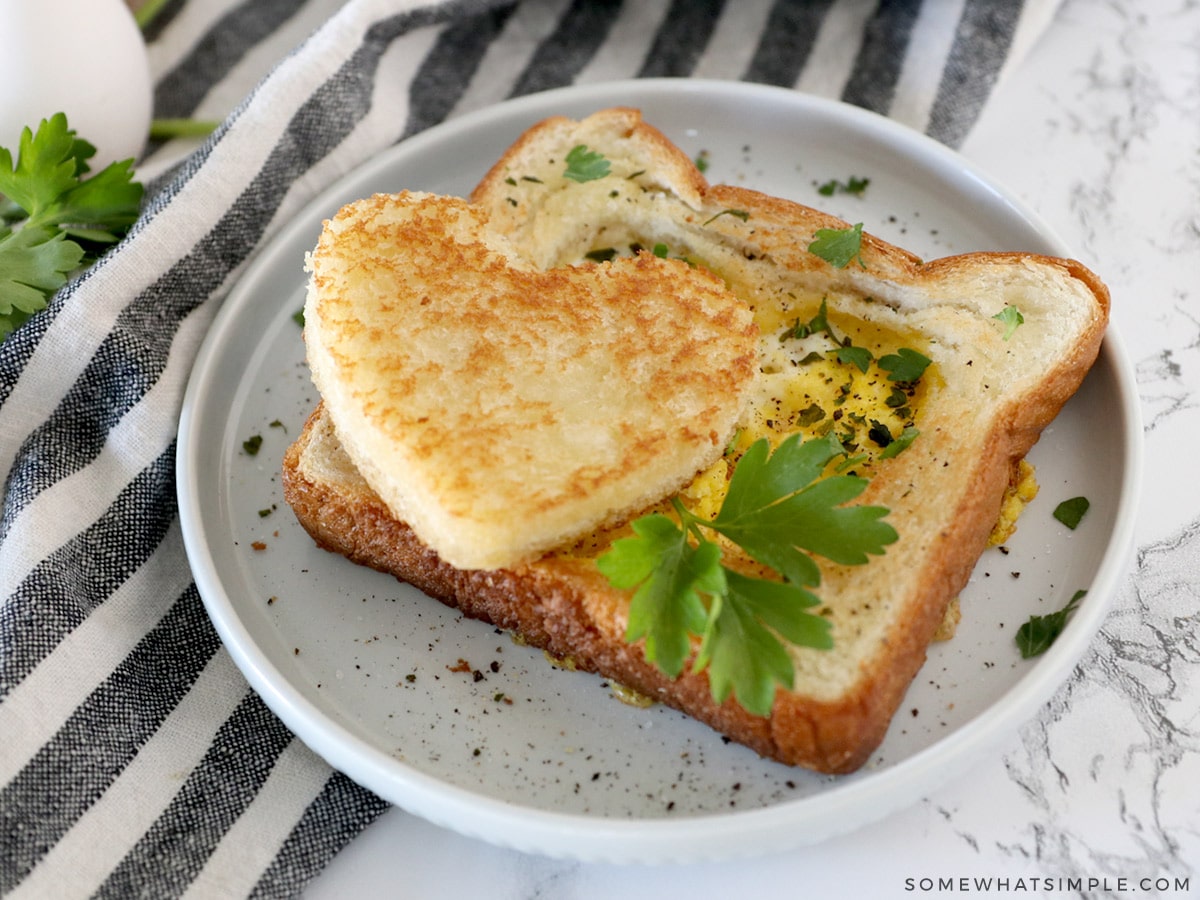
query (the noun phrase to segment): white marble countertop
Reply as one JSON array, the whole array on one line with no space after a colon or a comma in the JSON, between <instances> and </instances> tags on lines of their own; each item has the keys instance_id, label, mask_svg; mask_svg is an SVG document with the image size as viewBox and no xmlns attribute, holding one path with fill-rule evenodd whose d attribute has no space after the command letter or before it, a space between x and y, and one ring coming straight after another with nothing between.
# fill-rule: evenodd
<instances>
[{"instance_id":1,"label":"white marble countertop","mask_svg":"<svg viewBox=\"0 0 1200 900\"><path fill-rule=\"evenodd\" d=\"M1194 441L1200 437L1200 297L1200 5L1188 0L1068 0L1029 58L1004 83L961 152L1033 207L1113 290L1113 321L1136 368L1144 420L1146 473L1136 532L1137 557L1091 650L1042 713L956 778L910 808L847 836L789 853L739 862L658 867L585 864L523 855L455 835L393 808L350 845L306 893L313 900L344 897L641 898L740 896L892 897L1014 893L1049 897L1200 896L1200 479L1188 471Z\"/></svg>"}]
</instances>

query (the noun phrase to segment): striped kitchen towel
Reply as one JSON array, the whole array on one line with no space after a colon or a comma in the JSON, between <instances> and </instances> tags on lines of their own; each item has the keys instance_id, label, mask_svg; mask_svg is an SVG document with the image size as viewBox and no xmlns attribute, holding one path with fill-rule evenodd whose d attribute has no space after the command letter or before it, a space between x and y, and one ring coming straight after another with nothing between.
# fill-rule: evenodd
<instances>
[{"instance_id":1,"label":"striped kitchen towel","mask_svg":"<svg viewBox=\"0 0 1200 900\"><path fill-rule=\"evenodd\" d=\"M245 684L207 618L184 554L175 499L174 454L182 394L192 361L220 302L259 248L322 188L388 146L441 121L522 94L574 83L653 76L741 79L787 86L881 111L954 147L964 139L995 86L1052 16L1057 0L523 0L171 0L147 32L158 116L213 118L221 124L198 148L179 141L150 149L138 172L148 186L143 214L126 239L0 346L0 895L39 897L294 896L385 804L329 767L289 733Z\"/></svg>"}]
</instances>

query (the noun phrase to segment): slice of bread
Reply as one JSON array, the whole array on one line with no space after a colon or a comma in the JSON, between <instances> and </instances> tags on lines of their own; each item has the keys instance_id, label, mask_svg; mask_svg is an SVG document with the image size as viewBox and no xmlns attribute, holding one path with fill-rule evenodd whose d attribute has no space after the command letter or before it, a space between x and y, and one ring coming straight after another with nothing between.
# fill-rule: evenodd
<instances>
[{"instance_id":1,"label":"slice of bread","mask_svg":"<svg viewBox=\"0 0 1200 900\"><path fill-rule=\"evenodd\" d=\"M716 704L704 673L668 678L645 659L641 645L625 641L630 594L610 586L594 562L625 526L606 527L526 561L489 571L457 566L429 546L380 496L344 447L355 439L330 412L328 392L284 460L285 496L317 544L390 574L465 612L520 634L525 641L684 711L768 757L832 774L854 771L879 743L952 599L961 591L989 538L1012 469L1080 384L1097 355L1108 317L1109 294L1096 276L1077 262L1024 253L978 253L927 262L864 233L860 253L840 269L808 250L820 229L850 229L850 225L810 208L736 187L709 186L687 158L633 110L613 108L578 122L554 118L530 130L500 159L470 199L515 255L540 271L556 272L596 255L623 257L649 247L714 274L754 312L758 359L730 450L679 491L680 500L697 515L714 515L740 453L753 438L835 433L871 484L857 502L885 505L900 539L864 566L821 563L820 613L832 622L833 650L791 648L795 686L778 690L770 716L751 715L732 698ZM586 182L564 177L567 156L581 144L608 161L609 175ZM932 361L915 383L891 382L879 362L909 349ZM836 352L848 342L871 353L867 371ZM898 455L884 451L887 442L920 432ZM731 566L753 568L729 546ZM688 377L706 377L702 360Z\"/></svg>"},{"instance_id":2,"label":"slice of bread","mask_svg":"<svg viewBox=\"0 0 1200 900\"><path fill-rule=\"evenodd\" d=\"M722 453L744 406L755 373L757 334L749 308L708 271L648 255L587 267L539 269L489 225L487 211L457 198L405 193L351 202L329 221L307 262L311 274L305 312L307 353L314 380L351 458L394 515L404 520L447 561L460 568L493 569L520 563L606 524L617 522L685 485Z\"/></svg>"}]
</instances>

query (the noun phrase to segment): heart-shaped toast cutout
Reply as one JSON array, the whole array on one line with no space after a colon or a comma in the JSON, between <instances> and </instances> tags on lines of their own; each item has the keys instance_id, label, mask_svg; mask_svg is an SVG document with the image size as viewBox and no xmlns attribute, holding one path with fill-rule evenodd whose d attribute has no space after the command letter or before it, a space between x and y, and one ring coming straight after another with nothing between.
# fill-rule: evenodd
<instances>
[{"instance_id":1,"label":"heart-shaped toast cutout","mask_svg":"<svg viewBox=\"0 0 1200 900\"><path fill-rule=\"evenodd\" d=\"M648 255L541 271L520 257L507 239L489 230L485 211L460 199L415 193L376 196L350 204L328 222L307 264L311 275L305 313L305 336L312 375L348 455L384 503L446 561L459 569L490 569L513 566L640 510L679 489L720 455L738 419L755 372L757 336L750 309L708 271Z\"/></svg>"}]
</instances>

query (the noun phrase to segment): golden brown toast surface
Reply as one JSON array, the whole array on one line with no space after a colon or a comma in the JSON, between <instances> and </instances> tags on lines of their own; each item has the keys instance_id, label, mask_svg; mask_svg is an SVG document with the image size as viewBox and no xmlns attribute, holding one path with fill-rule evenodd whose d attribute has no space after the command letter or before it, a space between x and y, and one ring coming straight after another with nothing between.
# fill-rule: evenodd
<instances>
[{"instance_id":1,"label":"golden brown toast surface","mask_svg":"<svg viewBox=\"0 0 1200 900\"><path fill-rule=\"evenodd\" d=\"M305 316L307 349L313 376L352 459L393 513L411 524L447 560L462 568L496 568L520 562L630 514L685 485L720 454L740 414L754 374L756 334L748 307L707 271L646 254L609 263L539 270L489 230L487 213L458 199L408 193L351 203L329 222L309 260L311 279Z\"/></svg>"}]
</instances>

